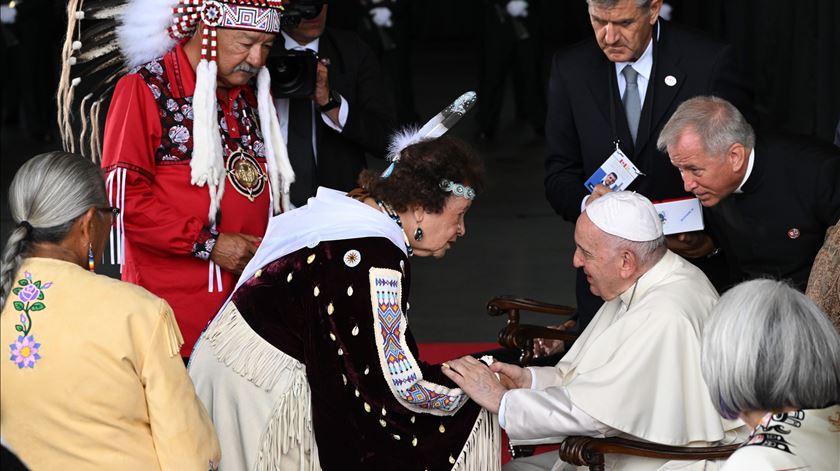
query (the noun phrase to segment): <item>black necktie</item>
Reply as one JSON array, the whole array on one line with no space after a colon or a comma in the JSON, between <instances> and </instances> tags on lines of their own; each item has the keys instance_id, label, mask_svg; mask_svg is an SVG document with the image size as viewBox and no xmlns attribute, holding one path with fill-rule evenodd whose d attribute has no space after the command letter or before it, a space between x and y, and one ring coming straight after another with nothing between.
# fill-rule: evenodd
<instances>
[{"instance_id":1,"label":"black necktie","mask_svg":"<svg viewBox=\"0 0 840 471\"><path fill-rule=\"evenodd\" d=\"M295 182L291 185L290 194L291 203L298 207L305 205L308 198L314 195L315 161L312 141L313 135L312 101L307 98L289 98L288 143L287 144L290 161L295 173Z\"/></svg>"}]
</instances>

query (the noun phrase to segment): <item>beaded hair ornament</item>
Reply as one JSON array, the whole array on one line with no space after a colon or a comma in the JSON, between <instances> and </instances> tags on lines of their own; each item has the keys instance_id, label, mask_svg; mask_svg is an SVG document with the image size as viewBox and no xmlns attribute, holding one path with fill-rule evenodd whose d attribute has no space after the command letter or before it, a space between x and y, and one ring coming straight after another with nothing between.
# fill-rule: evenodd
<instances>
[{"instance_id":1,"label":"beaded hair ornament","mask_svg":"<svg viewBox=\"0 0 840 471\"><path fill-rule=\"evenodd\" d=\"M427 140L435 139L443 135L450 129L470 110L477 100L476 92L469 91L463 94L420 128L408 127L398 132L392 137L388 150L390 164L382 174L382 178L389 178L400 158L402 150L414 144ZM474 199L476 194L473 188L447 179L442 179L438 185L443 191L452 193L457 196L470 200Z\"/></svg>"}]
</instances>

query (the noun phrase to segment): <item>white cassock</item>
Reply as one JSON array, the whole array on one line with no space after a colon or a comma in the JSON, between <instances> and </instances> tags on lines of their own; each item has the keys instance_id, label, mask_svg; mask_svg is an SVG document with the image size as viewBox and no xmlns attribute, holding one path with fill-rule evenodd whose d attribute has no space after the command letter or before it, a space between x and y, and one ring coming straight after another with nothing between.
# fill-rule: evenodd
<instances>
[{"instance_id":1,"label":"white cassock","mask_svg":"<svg viewBox=\"0 0 840 471\"><path fill-rule=\"evenodd\" d=\"M530 368L533 379L532 388L511 390L505 394L500 411L500 421L514 445L556 443L571 435L618 436L676 446L705 446L735 442L745 437L743 422L723 420L714 408L700 370L702 329L718 296L714 288L700 270L669 250L662 259L625 292L604 304L571 349L555 367ZM718 469L715 463L668 462L664 460L606 454L606 469L637 470L675 469ZM552 469L575 469L558 460Z\"/></svg>"}]
</instances>

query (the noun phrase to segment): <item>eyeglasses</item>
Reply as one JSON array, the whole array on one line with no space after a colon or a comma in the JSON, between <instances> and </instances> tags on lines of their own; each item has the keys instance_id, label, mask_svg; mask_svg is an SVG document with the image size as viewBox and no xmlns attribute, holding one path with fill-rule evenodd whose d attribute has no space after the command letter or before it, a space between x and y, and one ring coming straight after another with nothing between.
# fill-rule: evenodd
<instances>
[{"instance_id":1,"label":"eyeglasses","mask_svg":"<svg viewBox=\"0 0 840 471\"><path fill-rule=\"evenodd\" d=\"M109 213L111 217L111 221L112 225L113 223L121 213L121 209L116 207L100 207L95 209L102 212Z\"/></svg>"}]
</instances>

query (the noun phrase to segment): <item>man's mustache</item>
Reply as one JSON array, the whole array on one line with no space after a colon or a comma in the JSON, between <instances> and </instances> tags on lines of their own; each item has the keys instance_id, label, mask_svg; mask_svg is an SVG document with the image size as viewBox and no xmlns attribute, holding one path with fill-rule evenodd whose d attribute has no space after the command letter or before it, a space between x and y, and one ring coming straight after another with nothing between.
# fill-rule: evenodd
<instances>
[{"instance_id":1,"label":"man's mustache","mask_svg":"<svg viewBox=\"0 0 840 471\"><path fill-rule=\"evenodd\" d=\"M250 75L256 75L259 71L259 69L250 65L250 64L244 62L237 65L233 70L233 72L244 72Z\"/></svg>"}]
</instances>

